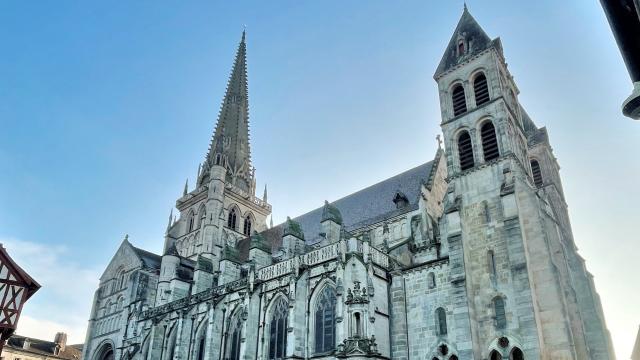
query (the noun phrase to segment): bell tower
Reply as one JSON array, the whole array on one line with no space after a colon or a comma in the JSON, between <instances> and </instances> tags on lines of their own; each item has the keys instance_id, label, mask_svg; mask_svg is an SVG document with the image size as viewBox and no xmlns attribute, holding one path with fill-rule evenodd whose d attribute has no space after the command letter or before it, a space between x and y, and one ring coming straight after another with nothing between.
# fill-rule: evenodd
<instances>
[{"instance_id":1,"label":"bell tower","mask_svg":"<svg viewBox=\"0 0 640 360\"><path fill-rule=\"evenodd\" d=\"M573 290L575 283L566 260L569 250L556 214L536 188L531 170L526 127L534 126L517 99L519 91L508 69L500 39L490 39L465 6L463 13L434 75L439 91L448 173L448 189L441 229L442 238L452 250L451 263L461 264L452 273L457 285L466 289L467 304L454 310L455 314L468 312L472 347L465 356L476 359L493 358L494 352L508 358L515 348L524 352L525 358L562 359L608 358L590 356L583 327L585 307L577 305L580 299ZM478 344L490 344L488 350Z\"/></svg>"}]
</instances>

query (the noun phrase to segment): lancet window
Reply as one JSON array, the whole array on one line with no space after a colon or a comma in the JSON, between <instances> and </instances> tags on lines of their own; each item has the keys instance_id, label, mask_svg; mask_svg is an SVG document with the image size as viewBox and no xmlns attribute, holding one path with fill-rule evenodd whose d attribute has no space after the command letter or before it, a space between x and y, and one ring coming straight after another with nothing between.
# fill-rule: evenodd
<instances>
[{"instance_id":1,"label":"lancet window","mask_svg":"<svg viewBox=\"0 0 640 360\"><path fill-rule=\"evenodd\" d=\"M506 327L506 316L504 300L502 297L496 297L494 300L494 308L495 320L496 328L501 329L507 328Z\"/></svg>"},{"instance_id":2,"label":"lancet window","mask_svg":"<svg viewBox=\"0 0 640 360\"><path fill-rule=\"evenodd\" d=\"M247 216L244 221L243 235L244 234L248 236L252 235L251 234L252 226L252 221L250 216Z\"/></svg>"},{"instance_id":3,"label":"lancet window","mask_svg":"<svg viewBox=\"0 0 640 360\"><path fill-rule=\"evenodd\" d=\"M230 360L240 360L240 350L242 334L242 322L241 317L237 316L232 322L229 329L228 336L228 358Z\"/></svg>"},{"instance_id":4,"label":"lancet window","mask_svg":"<svg viewBox=\"0 0 640 360\"><path fill-rule=\"evenodd\" d=\"M448 331L447 328L447 324L446 313L444 309L442 308L438 308L435 313L436 321L436 326L438 333L438 335L446 335Z\"/></svg>"},{"instance_id":5,"label":"lancet window","mask_svg":"<svg viewBox=\"0 0 640 360\"><path fill-rule=\"evenodd\" d=\"M269 355L268 359L284 359L286 355L288 307L288 303L284 297L280 297L274 305L271 318L269 342Z\"/></svg>"},{"instance_id":6,"label":"lancet window","mask_svg":"<svg viewBox=\"0 0 640 360\"><path fill-rule=\"evenodd\" d=\"M232 208L228 215L228 218L227 227L231 229L236 230L237 226L237 216L236 209L234 208Z\"/></svg>"},{"instance_id":7,"label":"lancet window","mask_svg":"<svg viewBox=\"0 0 640 360\"><path fill-rule=\"evenodd\" d=\"M323 353L333 351L335 347L335 318L336 296L335 290L328 286L323 289L316 302L314 318L315 324L315 353Z\"/></svg>"}]
</instances>

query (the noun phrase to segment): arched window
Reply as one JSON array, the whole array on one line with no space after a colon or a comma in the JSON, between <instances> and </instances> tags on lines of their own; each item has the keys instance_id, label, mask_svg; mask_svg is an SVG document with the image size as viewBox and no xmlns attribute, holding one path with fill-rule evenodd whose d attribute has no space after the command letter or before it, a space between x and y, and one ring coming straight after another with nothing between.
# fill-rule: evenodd
<instances>
[{"instance_id":1,"label":"arched window","mask_svg":"<svg viewBox=\"0 0 640 360\"><path fill-rule=\"evenodd\" d=\"M488 88L487 79L484 73L481 73L475 77L473 85L476 103L476 106L478 106L488 102L490 100Z\"/></svg>"},{"instance_id":2,"label":"arched window","mask_svg":"<svg viewBox=\"0 0 640 360\"><path fill-rule=\"evenodd\" d=\"M228 343L227 350L229 354L228 360L240 360L240 350L242 330L242 321L239 315L232 322L229 329L227 341Z\"/></svg>"},{"instance_id":3,"label":"arched window","mask_svg":"<svg viewBox=\"0 0 640 360\"><path fill-rule=\"evenodd\" d=\"M522 351L517 347L514 347L511 352L510 356L510 360L524 360L524 355Z\"/></svg>"},{"instance_id":4,"label":"arched window","mask_svg":"<svg viewBox=\"0 0 640 360\"><path fill-rule=\"evenodd\" d=\"M287 334L287 330L288 304L284 297L280 297L274 305L272 313L270 328L269 349L269 355L268 359L284 359L286 355Z\"/></svg>"},{"instance_id":5,"label":"arched window","mask_svg":"<svg viewBox=\"0 0 640 360\"><path fill-rule=\"evenodd\" d=\"M458 360L458 357L455 355L451 355L449 358L449 360Z\"/></svg>"},{"instance_id":6,"label":"arched window","mask_svg":"<svg viewBox=\"0 0 640 360\"><path fill-rule=\"evenodd\" d=\"M436 326L438 333L438 335L447 335L448 330L447 329L446 311L442 308L438 308L435 313L436 321Z\"/></svg>"},{"instance_id":7,"label":"arched window","mask_svg":"<svg viewBox=\"0 0 640 360\"><path fill-rule=\"evenodd\" d=\"M436 284L435 276L434 273L430 272L429 274L428 272L427 278L428 284L428 288L435 288Z\"/></svg>"},{"instance_id":8,"label":"arched window","mask_svg":"<svg viewBox=\"0 0 640 360\"><path fill-rule=\"evenodd\" d=\"M205 346L205 337L203 337L199 339L197 346L197 360L204 360Z\"/></svg>"},{"instance_id":9,"label":"arched window","mask_svg":"<svg viewBox=\"0 0 640 360\"><path fill-rule=\"evenodd\" d=\"M244 234L250 237L251 233L252 227L251 217L249 216L247 216L244 221L243 235Z\"/></svg>"},{"instance_id":10,"label":"arched window","mask_svg":"<svg viewBox=\"0 0 640 360\"><path fill-rule=\"evenodd\" d=\"M235 230L236 230L237 220L237 214L235 208L231 208L233 209L229 212L228 218L228 222L227 224L228 228Z\"/></svg>"},{"instance_id":11,"label":"arched window","mask_svg":"<svg viewBox=\"0 0 640 360\"><path fill-rule=\"evenodd\" d=\"M190 232L194 230L195 220L195 214L192 212L189 213L188 224L188 232Z\"/></svg>"},{"instance_id":12,"label":"arched window","mask_svg":"<svg viewBox=\"0 0 640 360\"><path fill-rule=\"evenodd\" d=\"M362 332L361 325L362 327L361 321L361 317L359 312L355 312L357 313L354 313L354 325L353 323L354 328L353 335L357 337L361 337L362 336Z\"/></svg>"},{"instance_id":13,"label":"arched window","mask_svg":"<svg viewBox=\"0 0 640 360\"><path fill-rule=\"evenodd\" d=\"M502 360L502 355L498 352L496 350L492 350L489 357L489 360Z\"/></svg>"},{"instance_id":14,"label":"arched window","mask_svg":"<svg viewBox=\"0 0 640 360\"><path fill-rule=\"evenodd\" d=\"M461 56L465 54L465 48L464 41L462 40L460 40L458 44L458 56Z\"/></svg>"},{"instance_id":15,"label":"arched window","mask_svg":"<svg viewBox=\"0 0 640 360\"><path fill-rule=\"evenodd\" d=\"M488 121L482 126L481 131L482 145L484 157L484 161L489 161L495 159L499 157L499 152L496 134L494 126L492 122Z\"/></svg>"},{"instance_id":16,"label":"arched window","mask_svg":"<svg viewBox=\"0 0 640 360\"><path fill-rule=\"evenodd\" d=\"M215 165L221 165L221 156L218 152L218 154L216 154L215 161Z\"/></svg>"},{"instance_id":17,"label":"arched window","mask_svg":"<svg viewBox=\"0 0 640 360\"><path fill-rule=\"evenodd\" d=\"M538 161L534 159L533 158L530 162L534 183L537 188L539 188L543 186L543 181L541 171L541 169Z\"/></svg>"},{"instance_id":18,"label":"arched window","mask_svg":"<svg viewBox=\"0 0 640 360\"><path fill-rule=\"evenodd\" d=\"M463 131L458 138L458 150L460 165L461 170L466 170L474 167L474 162L473 149L470 135L467 131Z\"/></svg>"},{"instance_id":19,"label":"arched window","mask_svg":"<svg viewBox=\"0 0 640 360\"><path fill-rule=\"evenodd\" d=\"M506 316L504 300L502 297L496 297L494 300L494 308L495 320L496 328L498 329L502 329L506 328Z\"/></svg>"},{"instance_id":20,"label":"arched window","mask_svg":"<svg viewBox=\"0 0 640 360\"><path fill-rule=\"evenodd\" d=\"M452 101L454 113L454 116L457 116L463 114L467 111L466 101L464 88L460 83L453 88L452 93Z\"/></svg>"},{"instance_id":21,"label":"arched window","mask_svg":"<svg viewBox=\"0 0 640 360\"><path fill-rule=\"evenodd\" d=\"M335 317L336 295L335 290L328 286L323 289L316 302L315 311L315 353L326 353L334 350L335 346Z\"/></svg>"}]
</instances>

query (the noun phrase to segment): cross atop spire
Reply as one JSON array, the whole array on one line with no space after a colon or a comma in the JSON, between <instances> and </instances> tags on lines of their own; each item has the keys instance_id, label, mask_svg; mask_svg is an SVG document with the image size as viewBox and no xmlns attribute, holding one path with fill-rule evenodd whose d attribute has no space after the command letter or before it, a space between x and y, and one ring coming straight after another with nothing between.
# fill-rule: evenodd
<instances>
[{"instance_id":1,"label":"cross atop spire","mask_svg":"<svg viewBox=\"0 0 640 360\"><path fill-rule=\"evenodd\" d=\"M221 165L227 169L227 178L235 185L245 191L251 191L253 186L253 170L250 155L249 130L248 87L246 65L246 30L244 30L236 54L234 63L218 118L217 123L206 158L203 174L207 171L210 166Z\"/></svg>"}]
</instances>

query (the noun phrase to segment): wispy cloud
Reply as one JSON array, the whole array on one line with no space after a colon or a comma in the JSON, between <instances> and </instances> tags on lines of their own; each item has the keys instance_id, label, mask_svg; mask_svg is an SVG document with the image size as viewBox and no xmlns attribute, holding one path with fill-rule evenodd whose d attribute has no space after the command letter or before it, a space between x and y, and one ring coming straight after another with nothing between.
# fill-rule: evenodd
<instances>
[{"instance_id":1,"label":"wispy cloud","mask_svg":"<svg viewBox=\"0 0 640 360\"><path fill-rule=\"evenodd\" d=\"M26 303L18 326L17 333L36 338L53 339L55 333L60 331L67 332L70 343L83 343L94 291L97 287L101 270L97 268L88 268L80 265L66 247L49 245L12 238L4 238L0 237L0 241L5 247L12 258L36 280L41 284L42 288Z\"/></svg>"}]
</instances>

